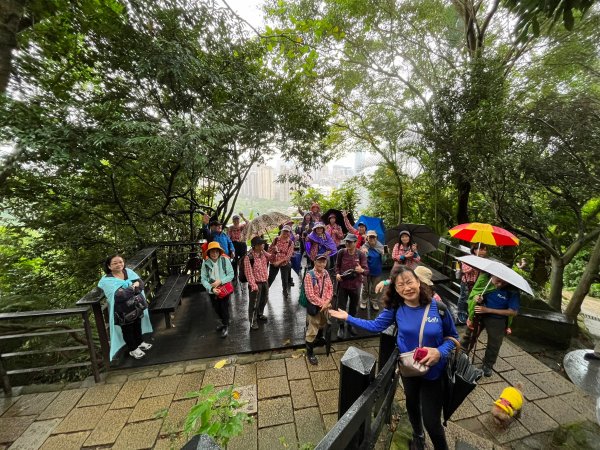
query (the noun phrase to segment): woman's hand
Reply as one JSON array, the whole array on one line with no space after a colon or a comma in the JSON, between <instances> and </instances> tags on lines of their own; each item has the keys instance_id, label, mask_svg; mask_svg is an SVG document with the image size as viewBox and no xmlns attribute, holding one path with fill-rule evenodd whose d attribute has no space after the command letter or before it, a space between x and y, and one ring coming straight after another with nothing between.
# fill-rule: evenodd
<instances>
[{"instance_id":1,"label":"woman's hand","mask_svg":"<svg viewBox=\"0 0 600 450\"><path fill-rule=\"evenodd\" d=\"M358 273L364 273L364 270L358 263L354 270Z\"/></svg>"},{"instance_id":2,"label":"woman's hand","mask_svg":"<svg viewBox=\"0 0 600 450\"><path fill-rule=\"evenodd\" d=\"M423 347L428 350L428 351L427 355L418 362L429 367L433 366L438 363L441 357L441 355L438 349L433 347Z\"/></svg>"},{"instance_id":3,"label":"woman's hand","mask_svg":"<svg viewBox=\"0 0 600 450\"><path fill-rule=\"evenodd\" d=\"M348 316L348 314L346 311L338 309L337 310L331 309L329 311L330 316L341 320L347 320Z\"/></svg>"},{"instance_id":4,"label":"woman's hand","mask_svg":"<svg viewBox=\"0 0 600 450\"><path fill-rule=\"evenodd\" d=\"M218 280L218 279L214 281L211 285L213 288L216 287L220 286L221 284L221 280Z\"/></svg>"},{"instance_id":5,"label":"woman's hand","mask_svg":"<svg viewBox=\"0 0 600 450\"><path fill-rule=\"evenodd\" d=\"M485 307L487 306L480 305L476 305L474 309L475 313L478 314L485 314L489 312L489 308Z\"/></svg>"},{"instance_id":6,"label":"woman's hand","mask_svg":"<svg viewBox=\"0 0 600 450\"><path fill-rule=\"evenodd\" d=\"M217 295L219 294L220 290L220 288L216 287L213 288L213 293Z\"/></svg>"},{"instance_id":7,"label":"woman's hand","mask_svg":"<svg viewBox=\"0 0 600 450\"><path fill-rule=\"evenodd\" d=\"M379 293L382 292L385 286L385 280L381 281L375 286L375 293Z\"/></svg>"},{"instance_id":8,"label":"woman's hand","mask_svg":"<svg viewBox=\"0 0 600 450\"><path fill-rule=\"evenodd\" d=\"M410 251L404 254L406 255L403 255L407 258L412 258L414 254L412 251Z\"/></svg>"}]
</instances>

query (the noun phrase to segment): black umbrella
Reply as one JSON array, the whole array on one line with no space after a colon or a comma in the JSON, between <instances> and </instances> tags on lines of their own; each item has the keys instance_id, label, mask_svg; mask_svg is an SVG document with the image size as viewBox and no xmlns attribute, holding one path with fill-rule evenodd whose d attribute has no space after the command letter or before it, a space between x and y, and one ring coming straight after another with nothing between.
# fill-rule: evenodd
<instances>
[{"instance_id":1,"label":"black umbrella","mask_svg":"<svg viewBox=\"0 0 600 450\"><path fill-rule=\"evenodd\" d=\"M346 234L349 232L344 222L344 218L342 214L341 210L331 208L324 213L321 217L322 222L326 225L330 224L329 223L329 216L333 213L336 217L336 223L341 226L343 233ZM349 221L352 226L356 222L354 221L352 213L348 213L347 216Z\"/></svg>"},{"instance_id":2,"label":"black umbrella","mask_svg":"<svg viewBox=\"0 0 600 450\"><path fill-rule=\"evenodd\" d=\"M475 388L479 379L483 376L483 371L477 368L470 362L467 354L463 353L460 349L460 344L454 351L454 356L449 359L447 366L447 385L444 391L443 409L444 423L445 426L452 415Z\"/></svg>"},{"instance_id":3,"label":"black umbrella","mask_svg":"<svg viewBox=\"0 0 600 450\"><path fill-rule=\"evenodd\" d=\"M401 231L407 231L411 233L412 241L417 244L419 254L425 254L434 251L438 248L440 237L428 226L421 224L402 224L386 230L385 235L386 244L391 248L399 241L399 235Z\"/></svg>"}]
</instances>

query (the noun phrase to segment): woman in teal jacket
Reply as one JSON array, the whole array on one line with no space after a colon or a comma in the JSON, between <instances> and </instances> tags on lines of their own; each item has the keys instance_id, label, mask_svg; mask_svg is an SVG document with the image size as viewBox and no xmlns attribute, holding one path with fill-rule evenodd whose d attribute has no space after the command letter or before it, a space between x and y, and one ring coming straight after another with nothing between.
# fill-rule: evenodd
<instances>
[{"instance_id":1,"label":"woman in teal jacket","mask_svg":"<svg viewBox=\"0 0 600 450\"><path fill-rule=\"evenodd\" d=\"M114 255L107 258L103 264L103 268L106 274L100 279L98 286L104 291L109 307L110 355L110 359L113 359L122 347L127 346L130 355L138 360L145 355L144 351L149 350L153 345L143 341L142 336L153 332L147 308L143 311L143 315L130 324L115 324L115 302L124 301L136 294L140 294L145 297L142 279L133 271L125 267L125 260L119 255Z\"/></svg>"},{"instance_id":2,"label":"woman in teal jacket","mask_svg":"<svg viewBox=\"0 0 600 450\"><path fill-rule=\"evenodd\" d=\"M223 338L227 337L228 333L229 319L229 301L231 294L221 297L217 296L225 284L230 283L234 277L234 271L230 260L225 254L218 242L214 241L208 244L207 251L208 258L204 260L201 270L201 283L209 294L214 309L222 322L217 328Z\"/></svg>"}]
</instances>

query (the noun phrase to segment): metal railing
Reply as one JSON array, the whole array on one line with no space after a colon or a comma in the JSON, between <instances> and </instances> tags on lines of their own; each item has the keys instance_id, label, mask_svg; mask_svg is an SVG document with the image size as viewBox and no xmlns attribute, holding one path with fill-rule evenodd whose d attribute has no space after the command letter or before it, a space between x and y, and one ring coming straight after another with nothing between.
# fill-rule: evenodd
<instances>
[{"instance_id":1,"label":"metal railing","mask_svg":"<svg viewBox=\"0 0 600 450\"><path fill-rule=\"evenodd\" d=\"M12 389L10 377L15 376L50 371L71 369L81 367L90 367L95 380L99 381L99 367L89 317L89 307L69 308L71 309L5 313L0 314L0 322L7 323L19 330L25 329L28 331L0 335L0 342L3 348L14 347L15 351L5 351L0 354L0 376L2 384L2 388L6 395L11 395ZM37 355L55 355L58 363L42 366L29 366L29 362ZM81 353L85 350L89 356L89 361L60 363L60 359L64 359L64 354L76 352ZM10 344L15 341L38 342L38 346L28 346L34 350L24 349L18 344ZM72 320L79 315L82 326L74 328L73 324L79 321ZM62 337L66 338L59 344L52 342ZM44 324L35 323L37 319L44 319ZM48 322L48 318L57 318L56 322Z\"/></svg>"}]
</instances>

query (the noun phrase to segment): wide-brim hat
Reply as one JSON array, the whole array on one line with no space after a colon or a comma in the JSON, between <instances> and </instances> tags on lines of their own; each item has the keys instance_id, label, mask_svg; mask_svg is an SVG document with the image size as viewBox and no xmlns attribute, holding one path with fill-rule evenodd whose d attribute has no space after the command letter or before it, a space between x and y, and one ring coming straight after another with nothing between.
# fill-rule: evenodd
<instances>
[{"instance_id":1,"label":"wide-brim hat","mask_svg":"<svg viewBox=\"0 0 600 450\"><path fill-rule=\"evenodd\" d=\"M320 227L324 229L325 229L325 226L323 222L317 222L313 225L313 229L319 228Z\"/></svg>"},{"instance_id":2,"label":"wide-brim hat","mask_svg":"<svg viewBox=\"0 0 600 450\"><path fill-rule=\"evenodd\" d=\"M291 233L291 231L292 231L290 226L286 225L282 227L281 231L284 232L282 231L287 231Z\"/></svg>"},{"instance_id":3,"label":"wide-brim hat","mask_svg":"<svg viewBox=\"0 0 600 450\"><path fill-rule=\"evenodd\" d=\"M378 237L377 232L374 230L369 230L368 232L367 230L366 236L371 236Z\"/></svg>"},{"instance_id":4,"label":"wide-brim hat","mask_svg":"<svg viewBox=\"0 0 600 450\"><path fill-rule=\"evenodd\" d=\"M433 274L431 270L428 268L424 266L417 266L414 270L415 274L418 278L420 281L429 286L433 286L432 278Z\"/></svg>"},{"instance_id":5,"label":"wide-brim hat","mask_svg":"<svg viewBox=\"0 0 600 450\"><path fill-rule=\"evenodd\" d=\"M258 236L256 236L251 239L251 246L254 247L258 245L265 244L266 244L266 240L265 240Z\"/></svg>"},{"instance_id":6,"label":"wide-brim hat","mask_svg":"<svg viewBox=\"0 0 600 450\"><path fill-rule=\"evenodd\" d=\"M215 249L219 250L221 255L225 252L224 251L221 247L219 243L215 241L213 241L209 243L207 247L206 254L208 255L211 250Z\"/></svg>"},{"instance_id":7,"label":"wide-brim hat","mask_svg":"<svg viewBox=\"0 0 600 450\"><path fill-rule=\"evenodd\" d=\"M349 233L345 236L344 241L355 242L359 239L357 237L356 235L352 233Z\"/></svg>"}]
</instances>

